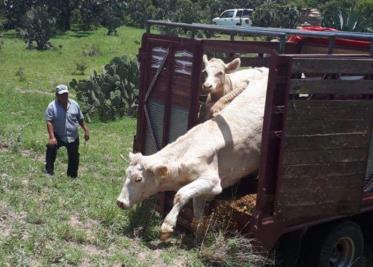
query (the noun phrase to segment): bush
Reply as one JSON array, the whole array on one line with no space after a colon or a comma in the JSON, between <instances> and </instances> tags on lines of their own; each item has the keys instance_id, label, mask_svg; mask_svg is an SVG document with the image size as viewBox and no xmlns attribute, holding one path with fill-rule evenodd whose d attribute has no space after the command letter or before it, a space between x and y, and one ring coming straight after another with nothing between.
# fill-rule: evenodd
<instances>
[{"instance_id":1,"label":"bush","mask_svg":"<svg viewBox=\"0 0 373 267\"><path fill-rule=\"evenodd\" d=\"M26 81L26 77L25 72L23 67L19 67L15 74L18 78L19 76L19 81L23 82Z\"/></svg>"},{"instance_id":2,"label":"bush","mask_svg":"<svg viewBox=\"0 0 373 267\"><path fill-rule=\"evenodd\" d=\"M50 17L47 11L47 7L34 7L27 11L24 17L22 18L21 23L20 33L27 43L28 48L31 48L34 41L35 41L37 45L37 49L42 50L48 48L48 42L54 33L55 19Z\"/></svg>"},{"instance_id":3,"label":"bush","mask_svg":"<svg viewBox=\"0 0 373 267\"><path fill-rule=\"evenodd\" d=\"M74 79L70 82L70 87L76 90L78 99L81 103L82 110L88 120L97 116L100 120L105 121L111 120L126 115L134 115L137 110L139 87L138 88L139 74L139 69L137 60L124 56L114 58L110 63L105 66L105 70L101 75L94 71L89 80L80 80L79 82Z\"/></svg>"},{"instance_id":4,"label":"bush","mask_svg":"<svg viewBox=\"0 0 373 267\"><path fill-rule=\"evenodd\" d=\"M253 14L253 25L257 26L270 27L294 28L297 26L300 15L298 10L295 6L286 4L281 4L275 3L271 1L268 1L256 8Z\"/></svg>"},{"instance_id":5,"label":"bush","mask_svg":"<svg viewBox=\"0 0 373 267\"><path fill-rule=\"evenodd\" d=\"M99 45L95 44L93 44L87 48L83 50L82 54L85 56L93 57L94 56L100 56L102 54L100 49Z\"/></svg>"},{"instance_id":6,"label":"bush","mask_svg":"<svg viewBox=\"0 0 373 267\"><path fill-rule=\"evenodd\" d=\"M107 35L113 35L111 34L117 35L117 30L115 30L123 24L123 9L121 4L119 3L118 3L115 5L105 7L102 16L102 20L101 24L108 30Z\"/></svg>"},{"instance_id":7,"label":"bush","mask_svg":"<svg viewBox=\"0 0 373 267\"><path fill-rule=\"evenodd\" d=\"M76 69L77 70L73 72L73 74L84 75L85 73L85 71L88 67L87 63L83 61L81 61L77 62L79 61L75 62Z\"/></svg>"},{"instance_id":8,"label":"bush","mask_svg":"<svg viewBox=\"0 0 373 267\"><path fill-rule=\"evenodd\" d=\"M87 31L95 29L99 26L100 22L100 15L102 11L100 1L92 0L87 0L85 1L81 1L79 6L78 7L80 18L78 26L81 30Z\"/></svg>"},{"instance_id":9,"label":"bush","mask_svg":"<svg viewBox=\"0 0 373 267\"><path fill-rule=\"evenodd\" d=\"M349 31L372 31L373 22L372 21L373 17L372 13L373 9L373 1L360 1L334 0L326 3L321 7L321 13L323 18L322 22L323 26L333 27L340 30Z\"/></svg>"},{"instance_id":10,"label":"bush","mask_svg":"<svg viewBox=\"0 0 373 267\"><path fill-rule=\"evenodd\" d=\"M127 12L129 15L127 19L127 23L131 25L136 26L143 28L146 24L146 20L154 18L154 15L156 11L156 9L151 0L129 0L128 3L127 8Z\"/></svg>"}]
</instances>

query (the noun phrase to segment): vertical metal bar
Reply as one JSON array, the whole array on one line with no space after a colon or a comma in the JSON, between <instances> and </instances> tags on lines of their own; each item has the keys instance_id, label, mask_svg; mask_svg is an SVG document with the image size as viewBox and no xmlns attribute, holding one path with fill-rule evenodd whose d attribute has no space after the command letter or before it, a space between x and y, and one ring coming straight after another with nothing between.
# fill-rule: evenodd
<instances>
[{"instance_id":1,"label":"vertical metal bar","mask_svg":"<svg viewBox=\"0 0 373 267\"><path fill-rule=\"evenodd\" d=\"M234 41L234 38L235 34L231 32L230 35L230 40L233 41Z\"/></svg>"},{"instance_id":2,"label":"vertical metal bar","mask_svg":"<svg viewBox=\"0 0 373 267\"><path fill-rule=\"evenodd\" d=\"M335 46L335 36L331 36L330 38L329 36L328 50L328 54L333 54L333 50Z\"/></svg>"},{"instance_id":3,"label":"vertical metal bar","mask_svg":"<svg viewBox=\"0 0 373 267\"><path fill-rule=\"evenodd\" d=\"M204 49L203 43L200 41L195 41L193 48L193 57L192 79L192 83L191 90L192 90L190 98L191 99L188 118L188 129L192 128L197 122L198 118L199 104L200 90L201 84L202 64L202 60Z\"/></svg>"},{"instance_id":4,"label":"vertical metal bar","mask_svg":"<svg viewBox=\"0 0 373 267\"><path fill-rule=\"evenodd\" d=\"M286 39L286 35L284 35L286 34L282 35L278 38L280 38L279 49L279 53L281 54L285 52Z\"/></svg>"},{"instance_id":5,"label":"vertical metal bar","mask_svg":"<svg viewBox=\"0 0 373 267\"><path fill-rule=\"evenodd\" d=\"M149 71L149 54L151 55L148 38L144 35L142 39L141 47L139 52L140 74L140 82L139 103L137 119L136 143L134 149L135 152L141 152L145 155L145 144L146 120L144 112L145 102L145 96L147 87Z\"/></svg>"},{"instance_id":6,"label":"vertical metal bar","mask_svg":"<svg viewBox=\"0 0 373 267\"><path fill-rule=\"evenodd\" d=\"M178 42L177 47L173 45L171 46L170 51L169 58L167 66L167 85L165 103L164 119L163 124L163 133L162 148L168 144L169 143L170 125L171 114L172 98L172 87L173 79L175 71L174 65L175 63L175 54L177 49L180 49L180 42L179 44Z\"/></svg>"},{"instance_id":7,"label":"vertical metal bar","mask_svg":"<svg viewBox=\"0 0 373 267\"><path fill-rule=\"evenodd\" d=\"M146 33L148 33L149 35L151 26L150 22L147 21L146 24Z\"/></svg>"},{"instance_id":8,"label":"vertical metal bar","mask_svg":"<svg viewBox=\"0 0 373 267\"><path fill-rule=\"evenodd\" d=\"M194 39L195 39L195 32L196 34L195 30L191 30L191 37L189 38Z\"/></svg>"}]
</instances>

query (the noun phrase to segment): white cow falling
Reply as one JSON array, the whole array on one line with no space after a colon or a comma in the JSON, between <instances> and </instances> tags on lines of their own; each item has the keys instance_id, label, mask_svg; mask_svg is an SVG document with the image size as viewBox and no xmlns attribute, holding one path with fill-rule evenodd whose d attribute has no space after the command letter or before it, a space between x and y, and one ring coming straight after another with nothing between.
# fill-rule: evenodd
<instances>
[{"instance_id":1,"label":"white cow falling","mask_svg":"<svg viewBox=\"0 0 373 267\"><path fill-rule=\"evenodd\" d=\"M174 230L179 212L188 201L193 200L194 215L198 218L203 215L203 210L206 199L210 199L222 192L223 189L234 184L240 179L258 169L259 163L263 119L268 75L268 71L264 71L260 79L253 80L244 91L233 100L219 115L196 126L175 141L153 155L145 156L139 153L129 155L130 163L126 173L126 178L121 192L117 199L117 203L119 207L126 209L159 192L168 191L176 191L173 207L166 217L161 227L161 239L167 239Z\"/></svg>"}]
</instances>

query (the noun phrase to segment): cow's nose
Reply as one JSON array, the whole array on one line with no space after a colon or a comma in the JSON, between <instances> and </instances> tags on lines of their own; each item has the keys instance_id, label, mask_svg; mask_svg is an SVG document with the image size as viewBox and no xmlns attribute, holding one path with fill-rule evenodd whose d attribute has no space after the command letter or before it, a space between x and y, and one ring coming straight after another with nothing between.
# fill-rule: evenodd
<instances>
[{"instance_id":1,"label":"cow's nose","mask_svg":"<svg viewBox=\"0 0 373 267\"><path fill-rule=\"evenodd\" d=\"M204 83L203 86L204 88L208 89L212 87L212 85L208 83Z\"/></svg>"},{"instance_id":2,"label":"cow's nose","mask_svg":"<svg viewBox=\"0 0 373 267\"><path fill-rule=\"evenodd\" d=\"M212 85L207 83L205 83L202 85L202 89L206 91L210 91L212 89Z\"/></svg>"},{"instance_id":3,"label":"cow's nose","mask_svg":"<svg viewBox=\"0 0 373 267\"><path fill-rule=\"evenodd\" d=\"M118 200L117 201L117 206L122 209L125 209L126 207L123 202L122 202Z\"/></svg>"}]
</instances>

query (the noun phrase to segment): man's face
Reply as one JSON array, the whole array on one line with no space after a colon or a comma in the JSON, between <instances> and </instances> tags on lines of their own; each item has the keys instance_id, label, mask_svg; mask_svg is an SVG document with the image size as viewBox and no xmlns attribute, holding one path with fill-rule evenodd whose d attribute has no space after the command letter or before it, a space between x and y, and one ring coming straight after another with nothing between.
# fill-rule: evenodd
<instances>
[{"instance_id":1,"label":"man's face","mask_svg":"<svg viewBox=\"0 0 373 267\"><path fill-rule=\"evenodd\" d=\"M68 93L65 93L61 94L57 94L57 98L60 103L64 105L66 105L68 102Z\"/></svg>"}]
</instances>

